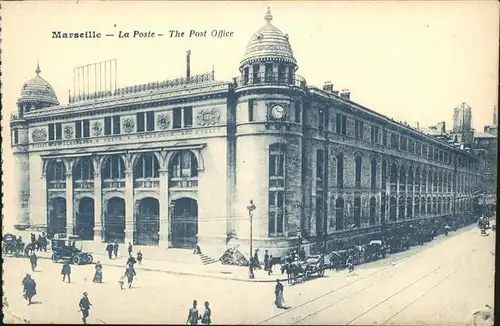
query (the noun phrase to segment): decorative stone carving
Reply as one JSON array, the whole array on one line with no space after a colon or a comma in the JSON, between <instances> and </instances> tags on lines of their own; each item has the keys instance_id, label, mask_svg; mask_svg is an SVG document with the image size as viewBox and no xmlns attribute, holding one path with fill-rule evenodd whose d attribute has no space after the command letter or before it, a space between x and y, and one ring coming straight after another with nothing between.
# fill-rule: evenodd
<instances>
[{"instance_id":1,"label":"decorative stone carving","mask_svg":"<svg viewBox=\"0 0 500 326\"><path fill-rule=\"evenodd\" d=\"M131 118L125 118L123 124L123 128L125 132L126 133L130 133L134 131L135 129L135 123L133 119Z\"/></svg>"},{"instance_id":2,"label":"decorative stone carving","mask_svg":"<svg viewBox=\"0 0 500 326\"><path fill-rule=\"evenodd\" d=\"M219 123L220 117L220 113L218 109L213 108L213 109L200 110L197 117L198 123L200 126L204 126L215 125Z\"/></svg>"},{"instance_id":3,"label":"decorative stone carving","mask_svg":"<svg viewBox=\"0 0 500 326\"><path fill-rule=\"evenodd\" d=\"M102 133L102 126L100 122L98 121L94 121L92 125L92 131L94 136L100 136Z\"/></svg>"},{"instance_id":4,"label":"decorative stone carving","mask_svg":"<svg viewBox=\"0 0 500 326\"><path fill-rule=\"evenodd\" d=\"M68 125L64 127L64 138L66 139L70 139L72 138L74 133L73 126L69 125Z\"/></svg>"},{"instance_id":5,"label":"decorative stone carving","mask_svg":"<svg viewBox=\"0 0 500 326\"><path fill-rule=\"evenodd\" d=\"M165 130L169 128L170 124L170 119L168 115L162 114L158 117L157 121L158 127L158 128L162 130Z\"/></svg>"},{"instance_id":6,"label":"decorative stone carving","mask_svg":"<svg viewBox=\"0 0 500 326\"><path fill-rule=\"evenodd\" d=\"M34 142L41 142L46 140L47 138L47 131L43 128L36 128L38 129L34 129L32 133L32 138Z\"/></svg>"}]
</instances>

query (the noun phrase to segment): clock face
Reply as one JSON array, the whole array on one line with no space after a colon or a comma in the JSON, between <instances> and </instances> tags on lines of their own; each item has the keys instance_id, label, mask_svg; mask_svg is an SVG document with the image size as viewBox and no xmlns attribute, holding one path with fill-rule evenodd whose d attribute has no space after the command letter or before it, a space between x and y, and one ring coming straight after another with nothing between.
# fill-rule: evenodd
<instances>
[{"instance_id":1,"label":"clock face","mask_svg":"<svg viewBox=\"0 0 500 326\"><path fill-rule=\"evenodd\" d=\"M276 119L280 119L284 117L285 113L285 109L280 105L274 105L271 111L272 117Z\"/></svg>"}]
</instances>

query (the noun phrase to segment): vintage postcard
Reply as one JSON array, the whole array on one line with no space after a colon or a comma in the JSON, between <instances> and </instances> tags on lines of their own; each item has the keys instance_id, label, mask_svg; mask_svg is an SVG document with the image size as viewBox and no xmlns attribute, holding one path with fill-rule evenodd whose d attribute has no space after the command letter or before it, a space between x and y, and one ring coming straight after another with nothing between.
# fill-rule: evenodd
<instances>
[{"instance_id":1,"label":"vintage postcard","mask_svg":"<svg viewBox=\"0 0 500 326\"><path fill-rule=\"evenodd\" d=\"M493 325L497 172L499 4L494 1L350 2L122 1L3 1L2 6L2 199L3 314L5 323L101 324L356 325Z\"/></svg>"}]
</instances>

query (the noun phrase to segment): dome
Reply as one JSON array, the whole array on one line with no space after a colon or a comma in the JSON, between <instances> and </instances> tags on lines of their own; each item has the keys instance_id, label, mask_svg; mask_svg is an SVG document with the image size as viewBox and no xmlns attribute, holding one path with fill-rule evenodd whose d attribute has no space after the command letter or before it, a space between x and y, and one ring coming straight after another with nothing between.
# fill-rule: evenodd
<instances>
[{"instance_id":1,"label":"dome","mask_svg":"<svg viewBox=\"0 0 500 326\"><path fill-rule=\"evenodd\" d=\"M39 65L37 65L36 76L25 83L21 91L21 96L18 102L40 102L45 104L54 105L59 105L55 92L50 84L44 79L40 75L41 71Z\"/></svg>"},{"instance_id":2,"label":"dome","mask_svg":"<svg viewBox=\"0 0 500 326\"><path fill-rule=\"evenodd\" d=\"M280 60L293 63L296 66L296 61L293 56L293 52L290 44L288 35L279 30L278 28L271 24L272 16L269 7L265 16L266 24L255 33L247 44L244 58L241 62L241 66L257 61L269 59L274 60Z\"/></svg>"}]
</instances>

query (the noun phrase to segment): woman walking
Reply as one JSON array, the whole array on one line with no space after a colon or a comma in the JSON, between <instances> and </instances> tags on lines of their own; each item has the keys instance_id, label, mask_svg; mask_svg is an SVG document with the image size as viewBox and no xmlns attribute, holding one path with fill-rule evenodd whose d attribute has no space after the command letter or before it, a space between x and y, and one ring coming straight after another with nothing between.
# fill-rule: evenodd
<instances>
[{"instance_id":1,"label":"woman walking","mask_svg":"<svg viewBox=\"0 0 500 326\"><path fill-rule=\"evenodd\" d=\"M103 268L100 262L101 261L98 261L95 266L95 273L93 278L93 282L96 283L102 283L102 270Z\"/></svg>"},{"instance_id":2,"label":"woman walking","mask_svg":"<svg viewBox=\"0 0 500 326\"><path fill-rule=\"evenodd\" d=\"M128 285L129 289L131 288L134 276L136 276L136 273L133 267L133 265L129 264L127 267L124 275L127 277Z\"/></svg>"},{"instance_id":3,"label":"woman walking","mask_svg":"<svg viewBox=\"0 0 500 326\"><path fill-rule=\"evenodd\" d=\"M204 325L210 325L211 323L211 310L209 306L209 302L207 301L205 301L205 310L201 319L201 323Z\"/></svg>"},{"instance_id":4,"label":"woman walking","mask_svg":"<svg viewBox=\"0 0 500 326\"><path fill-rule=\"evenodd\" d=\"M26 274L26 275L22 282L23 290L23 297L28 301L28 305L32 305L32 297L37 294L36 291L36 285L35 281L31 278L30 274Z\"/></svg>"}]
</instances>

